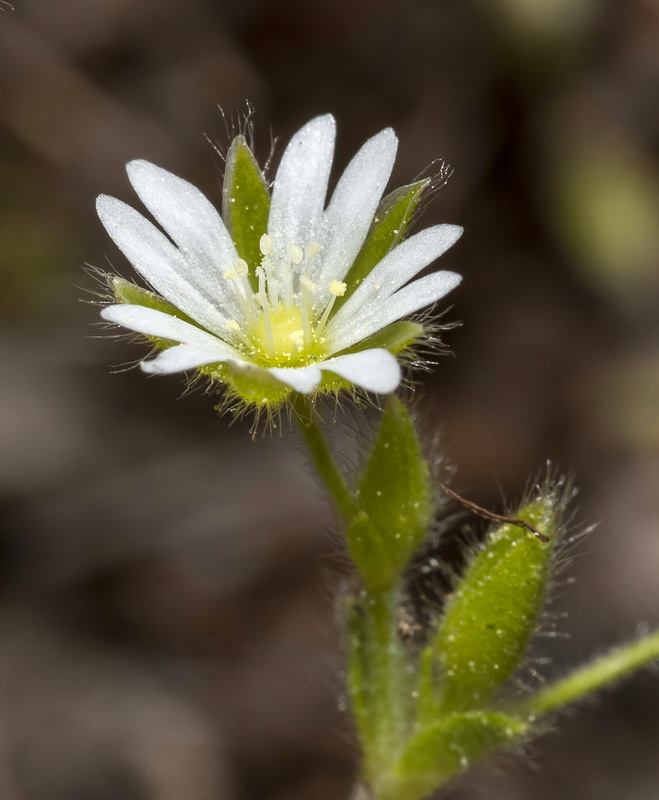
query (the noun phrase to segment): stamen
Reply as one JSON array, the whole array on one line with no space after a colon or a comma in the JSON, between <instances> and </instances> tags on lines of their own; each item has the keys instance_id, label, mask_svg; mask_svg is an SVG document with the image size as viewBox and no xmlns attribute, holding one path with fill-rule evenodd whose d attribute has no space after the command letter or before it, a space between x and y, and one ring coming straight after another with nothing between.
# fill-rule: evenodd
<instances>
[{"instance_id":1,"label":"stamen","mask_svg":"<svg viewBox=\"0 0 659 800\"><path fill-rule=\"evenodd\" d=\"M317 286L305 274L300 277L299 283L302 290L301 294L300 303L304 336L304 341L310 345L312 338L311 321L312 296Z\"/></svg>"},{"instance_id":2,"label":"stamen","mask_svg":"<svg viewBox=\"0 0 659 800\"><path fill-rule=\"evenodd\" d=\"M236 280L240 287L241 305L244 314L248 321L253 321L256 311L255 306L253 289L249 281L249 268L247 262L243 259L239 258L234 261L234 268L237 276Z\"/></svg>"},{"instance_id":3,"label":"stamen","mask_svg":"<svg viewBox=\"0 0 659 800\"><path fill-rule=\"evenodd\" d=\"M306 260L309 262L313 261L317 256L320 250L320 243L313 241L307 245L305 255Z\"/></svg>"},{"instance_id":4,"label":"stamen","mask_svg":"<svg viewBox=\"0 0 659 800\"><path fill-rule=\"evenodd\" d=\"M310 279L311 275L311 267L312 263L318 255L320 250L320 243L313 241L307 245L305 252L305 266L304 275Z\"/></svg>"},{"instance_id":5,"label":"stamen","mask_svg":"<svg viewBox=\"0 0 659 800\"><path fill-rule=\"evenodd\" d=\"M336 280L332 280L329 285L329 290L331 294L337 297L341 297L344 296L347 289L347 284L344 282Z\"/></svg>"},{"instance_id":6,"label":"stamen","mask_svg":"<svg viewBox=\"0 0 659 800\"><path fill-rule=\"evenodd\" d=\"M267 293L270 303L274 310L278 309L279 301L279 284L275 277L275 273L273 261L268 256L264 256L261 263L261 268L263 272L265 284L264 288L267 288Z\"/></svg>"},{"instance_id":7,"label":"stamen","mask_svg":"<svg viewBox=\"0 0 659 800\"><path fill-rule=\"evenodd\" d=\"M225 280L234 282L241 309L246 319L253 320L255 311L254 304L253 292L248 280L248 264L242 259L236 259L234 262L234 269L228 269L222 274Z\"/></svg>"},{"instance_id":8,"label":"stamen","mask_svg":"<svg viewBox=\"0 0 659 800\"><path fill-rule=\"evenodd\" d=\"M334 304L337 298L343 296L347 289L347 284L344 282L332 280L329 285L328 289L332 296L324 310L323 313L316 326L315 332L318 336L322 331L331 313Z\"/></svg>"},{"instance_id":9,"label":"stamen","mask_svg":"<svg viewBox=\"0 0 659 800\"><path fill-rule=\"evenodd\" d=\"M258 278L259 286L258 292L255 297L263 309L264 329L266 341L268 348L274 349L274 341L272 323L270 314L271 310L266 293L266 273L264 268L261 266L256 269L256 274Z\"/></svg>"},{"instance_id":10,"label":"stamen","mask_svg":"<svg viewBox=\"0 0 659 800\"><path fill-rule=\"evenodd\" d=\"M249 338L241 328L240 324L236 319L230 318L225 321L224 326L228 333L235 337L244 344L250 352L253 346Z\"/></svg>"},{"instance_id":11,"label":"stamen","mask_svg":"<svg viewBox=\"0 0 659 800\"><path fill-rule=\"evenodd\" d=\"M267 234L263 234L260 238L259 244L260 250L263 256L269 256L272 251L272 241L271 237Z\"/></svg>"},{"instance_id":12,"label":"stamen","mask_svg":"<svg viewBox=\"0 0 659 800\"><path fill-rule=\"evenodd\" d=\"M291 306L294 304L293 282L296 273L295 267L301 263L304 257L304 252L299 246L293 243L288 243L287 249L289 260L278 263L276 266L279 293L283 298L284 305Z\"/></svg>"},{"instance_id":13,"label":"stamen","mask_svg":"<svg viewBox=\"0 0 659 800\"><path fill-rule=\"evenodd\" d=\"M316 288L316 284L312 281L305 275L302 275L299 282L303 289L304 289L310 293L314 292Z\"/></svg>"},{"instance_id":14,"label":"stamen","mask_svg":"<svg viewBox=\"0 0 659 800\"><path fill-rule=\"evenodd\" d=\"M273 311L277 311L279 307L279 282L273 277L269 277L268 282L268 294Z\"/></svg>"},{"instance_id":15,"label":"stamen","mask_svg":"<svg viewBox=\"0 0 659 800\"><path fill-rule=\"evenodd\" d=\"M294 265L300 264L304 257L304 253L301 247L295 244L289 244L288 249L291 260Z\"/></svg>"}]
</instances>

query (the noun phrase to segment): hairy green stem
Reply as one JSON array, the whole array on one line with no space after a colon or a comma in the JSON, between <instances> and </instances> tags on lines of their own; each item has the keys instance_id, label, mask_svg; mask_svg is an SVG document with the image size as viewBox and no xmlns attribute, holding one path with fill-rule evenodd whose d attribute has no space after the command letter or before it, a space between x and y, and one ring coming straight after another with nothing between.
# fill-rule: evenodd
<instances>
[{"instance_id":1,"label":"hairy green stem","mask_svg":"<svg viewBox=\"0 0 659 800\"><path fill-rule=\"evenodd\" d=\"M339 470L335 462L322 430L317 421L316 415L310 401L303 395L297 392L292 403L301 432L319 476L345 521L350 521L354 515L355 509L355 500Z\"/></svg>"},{"instance_id":2,"label":"hairy green stem","mask_svg":"<svg viewBox=\"0 0 659 800\"><path fill-rule=\"evenodd\" d=\"M361 685L352 688L360 694L359 704L366 715L362 729L366 773L372 781L389 765L401 724L402 708L395 689L400 683L400 653L398 644L396 615L398 595L396 590L385 590L377 592L365 592L362 601L363 627L361 631L355 630L356 638L353 643L355 668L359 667ZM297 394L292 403L300 430L320 479L346 523L350 523L359 509L359 502L347 485L337 466L311 403L303 394Z\"/></svg>"},{"instance_id":3,"label":"hairy green stem","mask_svg":"<svg viewBox=\"0 0 659 800\"><path fill-rule=\"evenodd\" d=\"M588 665L578 669L563 679L548 687L530 699L524 709L533 715L546 714L596 691L636 670L654 660L659 660L659 631L628 645L616 648Z\"/></svg>"},{"instance_id":4,"label":"hairy green stem","mask_svg":"<svg viewBox=\"0 0 659 800\"><path fill-rule=\"evenodd\" d=\"M368 678L369 682L369 712L373 717L373 740L363 742L370 781L375 781L389 767L393 754L400 743L396 740L400 733L402 713L398 692L400 688L400 652L398 644L396 617L398 598L396 591L384 591L375 593L367 593L364 598L364 609L367 634L371 640L368 644L369 658Z\"/></svg>"}]
</instances>

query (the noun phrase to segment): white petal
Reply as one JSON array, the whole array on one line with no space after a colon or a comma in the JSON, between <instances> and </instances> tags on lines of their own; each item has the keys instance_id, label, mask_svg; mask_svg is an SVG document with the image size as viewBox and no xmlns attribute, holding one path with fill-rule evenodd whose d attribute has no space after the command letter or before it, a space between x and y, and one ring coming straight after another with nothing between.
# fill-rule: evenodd
<instances>
[{"instance_id":1,"label":"white petal","mask_svg":"<svg viewBox=\"0 0 659 800\"><path fill-rule=\"evenodd\" d=\"M321 273L325 282L342 279L354 261L368 233L379 203L392 171L397 149L397 139L392 129L386 129L367 141L351 161L338 182L324 217L324 225L327 237L323 254L316 273Z\"/></svg>"},{"instance_id":2,"label":"white petal","mask_svg":"<svg viewBox=\"0 0 659 800\"><path fill-rule=\"evenodd\" d=\"M443 297L461 282L461 275L447 271L441 271L417 280L383 300L375 294L370 302L364 304L363 313L354 315L345 325L332 331L331 339L333 348L337 351L349 347L390 324L435 302Z\"/></svg>"},{"instance_id":3,"label":"white petal","mask_svg":"<svg viewBox=\"0 0 659 800\"><path fill-rule=\"evenodd\" d=\"M115 198L100 195L96 204L99 217L110 236L134 267L155 290L171 303L205 327L218 332L222 331L227 317L190 281L189 264L165 235L130 206Z\"/></svg>"},{"instance_id":4,"label":"white petal","mask_svg":"<svg viewBox=\"0 0 659 800\"><path fill-rule=\"evenodd\" d=\"M317 365L323 370L331 372L368 391L379 393L389 393L395 390L400 381L401 374L400 367L395 357L385 349L375 348L330 359Z\"/></svg>"},{"instance_id":5,"label":"white petal","mask_svg":"<svg viewBox=\"0 0 659 800\"><path fill-rule=\"evenodd\" d=\"M240 354L230 345L211 334L204 331L185 321L158 310L138 305L126 304L118 304L106 307L101 311L101 315L105 320L118 324L144 335L175 341L213 352L219 357L236 357L240 358Z\"/></svg>"},{"instance_id":6,"label":"white petal","mask_svg":"<svg viewBox=\"0 0 659 800\"><path fill-rule=\"evenodd\" d=\"M353 315L360 316L364 313L364 309L375 296L379 303L397 290L451 247L461 236L463 229L455 225L442 224L423 230L403 242L390 251L376 266L336 314L332 322L338 328L347 326ZM378 288L374 295L374 287Z\"/></svg>"},{"instance_id":7,"label":"white petal","mask_svg":"<svg viewBox=\"0 0 659 800\"><path fill-rule=\"evenodd\" d=\"M304 248L311 241L319 236L334 149L335 133L335 120L330 114L313 119L294 135L283 154L274 182L268 224L268 232L273 241L273 257L288 259L287 245L294 244Z\"/></svg>"},{"instance_id":8,"label":"white petal","mask_svg":"<svg viewBox=\"0 0 659 800\"><path fill-rule=\"evenodd\" d=\"M318 365L311 365L311 366L295 368L270 368L266 371L281 382L299 392L306 394L316 388L321 378L321 371Z\"/></svg>"},{"instance_id":9,"label":"white petal","mask_svg":"<svg viewBox=\"0 0 659 800\"><path fill-rule=\"evenodd\" d=\"M190 183L157 166L143 160L136 160L129 163L126 168L130 182L143 203L169 236L179 247L188 263L187 278L211 299L221 303L231 302L235 284L222 280L223 271L232 268L238 255L232 240L218 212L202 193Z\"/></svg>"},{"instance_id":10,"label":"white petal","mask_svg":"<svg viewBox=\"0 0 659 800\"><path fill-rule=\"evenodd\" d=\"M228 360L228 356L198 348L185 344L174 346L163 351L154 359L141 362L141 369L146 373L163 375L177 373L210 364Z\"/></svg>"}]
</instances>

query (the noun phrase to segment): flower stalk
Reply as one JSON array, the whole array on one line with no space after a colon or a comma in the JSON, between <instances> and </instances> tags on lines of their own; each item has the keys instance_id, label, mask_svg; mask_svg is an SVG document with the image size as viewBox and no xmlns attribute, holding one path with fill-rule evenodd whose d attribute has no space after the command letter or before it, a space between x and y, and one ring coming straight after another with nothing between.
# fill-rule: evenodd
<instances>
[{"instance_id":1,"label":"flower stalk","mask_svg":"<svg viewBox=\"0 0 659 800\"><path fill-rule=\"evenodd\" d=\"M318 475L344 521L348 522L354 515L356 507L356 501L353 494L348 488L344 479L335 461L322 429L318 423L317 413L308 398L297 392L290 401L301 433Z\"/></svg>"}]
</instances>

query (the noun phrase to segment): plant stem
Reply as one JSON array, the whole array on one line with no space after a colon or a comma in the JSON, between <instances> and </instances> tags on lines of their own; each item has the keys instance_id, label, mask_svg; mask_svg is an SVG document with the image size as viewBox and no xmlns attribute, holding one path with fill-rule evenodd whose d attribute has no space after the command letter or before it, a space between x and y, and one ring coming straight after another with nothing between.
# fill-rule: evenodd
<instances>
[{"instance_id":1,"label":"plant stem","mask_svg":"<svg viewBox=\"0 0 659 800\"><path fill-rule=\"evenodd\" d=\"M525 710L534 715L546 714L602 688L614 681L621 678L656 659L659 660L659 631L658 631L631 644L616 648L588 665L578 669L566 677L535 695L525 706Z\"/></svg>"},{"instance_id":2,"label":"plant stem","mask_svg":"<svg viewBox=\"0 0 659 800\"><path fill-rule=\"evenodd\" d=\"M292 403L302 435L309 451L317 471L321 479L345 521L349 521L354 516L355 506L355 501L342 476L334 460L322 430L318 424L314 410L309 401L304 395L297 393Z\"/></svg>"},{"instance_id":3,"label":"plant stem","mask_svg":"<svg viewBox=\"0 0 659 800\"><path fill-rule=\"evenodd\" d=\"M400 743L397 739L402 725L404 713L401 704L401 656L397 637L396 616L398 596L396 590L364 594L365 631L368 637L369 667L368 671L369 689L369 712L374 722L372 740L363 742L369 777L375 783L390 767L393 754Z\"/></svg>"}]
</instances>

